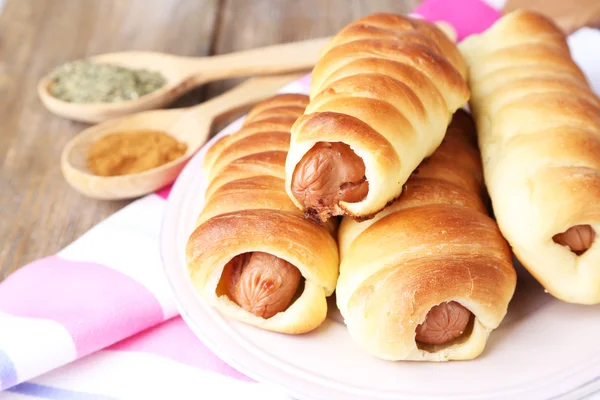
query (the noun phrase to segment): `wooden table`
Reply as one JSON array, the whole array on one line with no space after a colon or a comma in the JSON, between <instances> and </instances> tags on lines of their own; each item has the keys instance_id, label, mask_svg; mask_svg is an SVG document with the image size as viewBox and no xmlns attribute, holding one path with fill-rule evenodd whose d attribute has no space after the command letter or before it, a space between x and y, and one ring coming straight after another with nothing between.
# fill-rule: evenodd
<instances>
[{"instance_id":1,"label":"wooden table","mask_svg":"<svg viewBox=\"0 0 600 400\"><path fill-rule=\"evenodd\" d=\"M60 153L66 142L87 126L54 116L43 107L36 94L36 84L39 78L57 65L76 59L107 52L130 50L148 50L163 51L185 56L198 56L224 53L273 44L331 35L354 19L376 11L410 12L420 0L131 0L5 0L0 18L0 281L18 268L38 258L53 254L77 238L94 225L126 205L127 201L99 201L87 198L74 191L64 180L59 168ZM219 94L237 82L227 81L204 86L180 99L174 106L192 105Z\"/></svg>"}]
</instances>

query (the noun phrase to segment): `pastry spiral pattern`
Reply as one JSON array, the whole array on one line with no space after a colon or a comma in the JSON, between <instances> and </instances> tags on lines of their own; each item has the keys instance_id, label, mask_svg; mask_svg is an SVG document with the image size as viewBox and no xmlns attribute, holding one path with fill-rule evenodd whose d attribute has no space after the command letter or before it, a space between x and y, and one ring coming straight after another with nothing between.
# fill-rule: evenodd
<instances>
[{"instance_id":1,"label":"pastry spiral pattern","mask_svg":"<svg viewBox=\"0 0 600 400\"><path fill-rule=\"evenodd\" d=\"M290 138L290 127L308 103L307 95L282 94L260 103L251 110L240 130L217 141L208 151L205 157L204 169L208 178L204 207L197 220L196 228L189 238L186 249L188 273L195 288L207 302L228 316L263 329L292 334L304 333L318 327L326 317L327 309L326 298L334 292L339 270L338 250L334 235L337 223L333 220L323 225L307 219L290 200L284 188L284 165Z\"/></svg>"},{"instance_id":2,"label":"pastry spiral pattern","mask_svg":"<svg viewBox=\"0 0 600 400\"><path fill-rule=\"evenodd\" d=\"M499 226L520 261L551 295L568 302L586 304L600 303L600 245L596 236L600 229L600 100L591 90L584 75L572 59L564 34L547 18L528 11L515 11L505 16L483 34L466 39L461 45L469 66L469 79L472 92L471 106L477 123L486 182Z\"/></svg>"},{"instance_id":3,"label":"pastry spiral pattern","mask_svg":"<svg viewBox=\"0 0 600 400\"><path fill-rule=\"evenodd\" d=\"M361 219L369 219L399 196L409 175L425 157L431 155L441 142L453 113L468 102L469 92L466 82L466 65L454 42L437 26L429 22L391 14L376 14L356 20L341 30L324 48L312 73L309 104L304 114L293 125L289 152L286 163L286 190L299 209L318 220L324 221L333 216L343 215Z\"/></svg>"},{"instance_id":4,"label":"pastry spiral pattern","mask_svg":"<svg viewBox=\"0 0 600 400\"><path fill-rule=\"evenodd\" d=\"M489 217L484 202L485 191L473 120L466 112L459 110L455 115L443 142L430 158L423 161L410 177L400 198L369 221L359 222L345 217L341 223L338 238L341 257L340 274L336 290L336 300L352 338L371 355L387 360L411 360L440 361L474 359L483 351L490 333L498 326L505 316L516 286L516 273L512 265L511 252L493 219Z\"/></svg>"}]
</instances>

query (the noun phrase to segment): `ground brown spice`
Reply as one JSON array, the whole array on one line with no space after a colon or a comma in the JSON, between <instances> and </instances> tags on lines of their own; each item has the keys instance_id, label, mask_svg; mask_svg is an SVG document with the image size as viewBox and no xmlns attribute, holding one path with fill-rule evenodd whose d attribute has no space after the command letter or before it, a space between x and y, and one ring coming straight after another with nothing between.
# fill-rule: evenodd
<instances>
[{"instance_id":1,"label":"ground brown spice","mask_svg":"<svg viewBox=\"0 0 600 400\"><path fill-rule=\"evenodd\" d=\"M187 145L178 141L170 135L160 131L139 131L133 132L112 133L103 137L91 146L88 153L88 167L94 174L102 176L111 176L124 175L142 172L167 163L184 155L187 149Z\"/></svg>"}]
</instances>

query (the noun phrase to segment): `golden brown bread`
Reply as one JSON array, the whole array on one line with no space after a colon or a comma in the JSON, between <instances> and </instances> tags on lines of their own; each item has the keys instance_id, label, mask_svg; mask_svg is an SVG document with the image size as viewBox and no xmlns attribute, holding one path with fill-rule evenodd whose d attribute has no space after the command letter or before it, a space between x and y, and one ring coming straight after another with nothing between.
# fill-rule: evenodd
<instances>
[{"instance_id":1,"label":"golden brown bread","mask_svg":"<svg viewBox=\"0 0 600 400\"><path fill-rule=\"evenodd\" d=\"M455 44L440 28L429 22L391 14L375 14L354 21L339 32L324 49L313 71L310 92L310 102L304 114L293 124L290 148L286 164L286 190L296 205L303 211L321 220L337 215L346 215L361 219L370 218L401 194L403 185L414 168L438 147L455 110L466 104L470 94L466 82L466 66ZM340 162L326 157L319 161L321 144L341 142L349 147L358 157L349 154L343 161L349 172L340 176ZM344 189L350 186L359 188L345 197ZM364 176L358 177L358 171L364 171ZM316 173L312 171L316 165L320 168Z\"/></svg>"},{"instance_id":2,"label":"golden brown bread","mask_svg":"<svg viewBox=\"0 0 600 400\"><path fill-rule=\"evenodd\" d=\"M591 90L582 72L572 60L564 35L551 21L533 12L515 11L503 17L484 33L467 39L460 45L470 66L469 76L472 93L471 107L477 124L486 181L499 227L522 263L552 295L569 302L588 304L600 303L600 246L595 239L600 226L600 100Z\"/></svg>"},{"instance_id":3,"label":"golden brown bread","mask_svg":"<svg viewBox=\"0 0 600 400\"><path fill-rule=\"evenodd\" d=\"M340 273L336 290L337 303L353 339L373 355L387 360L419 360L440 361L475 358L483 351L489 333L498 326L504 317L516 286L516 274L511 262L511 253L496 224L488 215L483 201L484 189L481 164L477 150L473 122L466 112L459 110L455 115L441 146L415 170L408 181L401 197L371 220L359 223L349 218L343 218L338 237L341 258Z\"/></svg>"},{"instance_id":4,"label":"golden brown bread","mask_svg":"<svg viewBox=\"0 0 600 400\"><path fill-rule=\"evenodd\" d=\"M333 293L338 275L338 250L334 235L337 221L332 220L323 226L305 218L288 197L284 187L284 166L289 140L289 129L309 101L307 95L285 94L276 96L257 105L251 110L239 131L216 142L206 154L205 169L209 178L204 207L198 218L196 228L189 238L186 251L189 275L195 288L207 302L232 318L268 330L295 334L309 331L320 325L326 317L327 308L326 297Z\"/></svg>"}]
</instances>

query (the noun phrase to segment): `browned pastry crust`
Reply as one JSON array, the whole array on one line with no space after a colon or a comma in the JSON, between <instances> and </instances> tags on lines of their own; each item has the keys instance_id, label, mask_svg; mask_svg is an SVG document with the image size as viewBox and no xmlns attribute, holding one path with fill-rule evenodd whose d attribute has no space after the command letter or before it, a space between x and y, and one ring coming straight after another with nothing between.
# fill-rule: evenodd
<instances>
[{"instance_id":1,"label":"browned pastry crust","mask_svg":"<svg viewBox=\"0 0 600 400\"><path fill-rule=\"evenodd\" d=\"M286 190L296 205L303 211L321 220L337 215L347 215L359 219L370 218L401 194L402 187L415 167L439 146L453 113L468 101L469 91L465 81L466 66L454 42L440 28L429 22L391 14L375 14L354 21L339 32L324 49L313 71L310 91L311 101L304 114L293 125L289 155L286 164ZM364 171L364 180L369 186L363 185L360 200L339 198L335 193L323 193L322 197L336 199L334 204L327 204L318 197L318 190L313 191L317 197L308 203L305 196L297 196L295 176L310 163L310 157L320 143L330 143L341 142L349 146L364 165L357 165L351 172ZM340 181L340 185L360 185L363 181L354 178L348 182ZM311 188L299 179L298 188ZM333 175L325 176L324 180L333 179ZM326 186L315 182L317 188ZM311 204L324 204L314 208Z\"/></svg>"},{"instance_id":2,"label":"browned pastry crust","mask_svg":"<svg viewBox=\"0 0 600 400\"><path fill-rule=\"evenodd\" d=\"M600 245L596 239L600 226L600 100L591 90L586 79L571 57L565 36L550 20L533 12L515 11L501 18L488 31L463 41L461 47L470 66L469 79L473 95L471 105L478 129L486 182L499 226L518 258L552 295L567 302L590 304L600 303Z\"/></svg>"},{"instance_id":3,"label":"browned pastry crust","mask_svg":"<svg viewBox=\"0 0 600 400\"><path fill-rule=\"evenodd\" d=\"M484 191L481 163L477 149L473 122L465 111L456 112L442 145L413 172L401 197L370 221L360 223L345 217L338 232L341 257L340 275L336 290L337 304L355 341L376 357L392 360L419 360L440 361L476 358L483 350L490 332L498 326L504 317L516 286L516 274L511 262L511 253L496 224L488 215L483 201ZM462 336L450 342L437 345L421 345L415 340L417 327L422 324L431 309L445 302L456 302L474 314L472 323Z\"/></svg>"},{"instance_id":4,"label":"browned pastry crust","mask_svg":"<svg viewBox=\"0 0 600 400\"><path fill-rule=\"evenodd\" d=\"M334 236L337 222L333 220L324 225L306 219L288 197L284 187L284 167L289 141L289 130L308 102L308 96L283 93L253 107L239 131L216 142L207 153L205 160L208 183L204 208L198 218L196 230L191 234L186 248L189 275L195 288L206 301L230 317L267 330L296 334L309 331L320 325L326 317L327 307L326 298L333 293L337 279L339 262L337 245ZM292 292L265 305L271 290L284 290L288 284L298 285L298 270L301 275L302 282L296 294ZM248 293L248 285L261 280L260 267L265 267L265 281L259 284L255 293ZM247 266L251 271L245 286L237 281L244 278L239 269ZM292 301L284 311L273 310L274 306L289 302ZM234 281L224 281L224 274L235 274ZM271 272L281 267L281 280ZM257 302L244 308L248 301Z\"/></svg>"}]
</instances>

